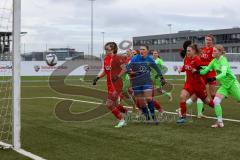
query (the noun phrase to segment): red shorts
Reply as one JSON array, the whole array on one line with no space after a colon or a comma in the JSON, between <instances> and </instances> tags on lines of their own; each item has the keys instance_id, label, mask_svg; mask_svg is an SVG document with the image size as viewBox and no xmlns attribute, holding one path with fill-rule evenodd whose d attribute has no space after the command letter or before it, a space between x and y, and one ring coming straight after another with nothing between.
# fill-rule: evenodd
<instances>
[{"instance_id":1,"label":"red shorts","mask_svg":"<svg viewBox=\"0 0 240 160\"><path fill-rule=\"evenodd\" d=\"M106 98L113 101L122 100L124 96L123 97L122 92L118 92L114 91L116 92L108 92L108 97Z\"/></svg>"},{"instance_id":2,"label":"red shorts","mask_svg":"<svg viewBox=\"0 0 240 160\"><path fill-rule=\"evenodd\" d=\"M197 97L203 100L205 100L208 96L207 92L206 87L205 85L195 85L187 83L185 83L184 86L183 90L184 89L189 92L190 96L194 94L196 94Z\"/></svg>"},{"instance_id":3,"label":"red shorts","mask_svg":"<svg viewBox=\"0 0 240 160\"><path fill-rule=\"evenodd\" d=\"M217 81L209 82L208 83L206 82L207 78L212 78L216 77L216 72L214 71L210 71L210 72L203 76L205 80L205 83L211 85L215 85L216 86L217 85Z\"/></svg>"}]
</instances>

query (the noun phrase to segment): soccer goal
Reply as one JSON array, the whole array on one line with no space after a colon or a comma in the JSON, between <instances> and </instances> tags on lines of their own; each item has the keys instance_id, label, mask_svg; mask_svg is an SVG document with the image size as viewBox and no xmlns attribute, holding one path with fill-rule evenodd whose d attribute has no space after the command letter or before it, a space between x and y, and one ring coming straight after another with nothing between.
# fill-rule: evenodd
<instances>
[{"instance_id":1,"label":"soccer goal","mask_svg":"<svg viewBox=\"0 0 240 160\"><path fill-rule=\"evenodd\" d=\"M0 0L0 42L1 46L0 55L0 59L1 63L0 70L1 79L0 80L0 113L0 146L5 149L8 148L12 148L18 151L21 147L20 136L20 90L20 41L21 7L21 0Z\"/></svg>"},{"instance_id":2,"label":"soccer goal","mask_svg":"<svg viewBox=\"0 0 240 160\"><path fill-rule=\"evenodd\" d=\"M21 93L20 89L21 84L20 80L21 56L20 51L21 27L21 0L1 0L0 3L0 148L5 149L12 149L23 155L28 157L32 159L42 160L43 158L26 151L21 148L21 126L20 107Z\"/></svg>"}]
</instances>

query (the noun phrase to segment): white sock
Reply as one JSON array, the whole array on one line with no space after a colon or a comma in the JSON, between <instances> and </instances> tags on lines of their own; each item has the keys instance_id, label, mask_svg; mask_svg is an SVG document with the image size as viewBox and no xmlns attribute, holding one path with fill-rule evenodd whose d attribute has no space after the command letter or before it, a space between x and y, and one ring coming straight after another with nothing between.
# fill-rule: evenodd
<instances>
[{"instance_id":1,"label":"white sock","mask_svg":"<svg viewBox=\"0 0 240 160\"><path fill-rule=\"evenodd\" d=\"M192 105L193 102L191 98L189 98L186 102L186 103L188 106Z\"/></svg>"},{"instance_id":2,"label":"white sock","mask_svg":"<svg viewBox=\"0 0 240 160\"><path fill-rule=\"evenodd\" d=\"M223 122L223 118L222 117L218 117L217 120L220 124L221 123Z\"/></svg>"}]
</instances>

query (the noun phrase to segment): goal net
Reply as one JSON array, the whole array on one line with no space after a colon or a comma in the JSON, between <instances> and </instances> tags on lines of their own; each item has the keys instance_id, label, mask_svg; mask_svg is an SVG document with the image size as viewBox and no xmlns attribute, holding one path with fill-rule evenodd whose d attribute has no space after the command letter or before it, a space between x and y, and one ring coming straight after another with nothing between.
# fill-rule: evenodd
<instances>
[{"instance_id":1,"label":"goal net","mask_svg":"<svg viewBox=\"0 0 240 160\"><path fill-rule=\"evenodd\" d=\"M5 148L9 148L20 149L20 88L20 36L20 1L16 5L14 0L1 0L0 3L0 147ZM18 10L14 11L18 5Z\"/></svg>"}]
</instances>

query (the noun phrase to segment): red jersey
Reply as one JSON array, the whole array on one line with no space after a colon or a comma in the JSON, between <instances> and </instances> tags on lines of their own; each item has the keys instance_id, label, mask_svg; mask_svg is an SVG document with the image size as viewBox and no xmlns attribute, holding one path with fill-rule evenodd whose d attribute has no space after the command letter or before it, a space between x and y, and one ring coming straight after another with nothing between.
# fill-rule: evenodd
<instances>
[{"instance_id":1,"label":"red jersey","mask_svg":"<svg viewBox=\"0 0 240 160\"><path fill-rule=\"evenodd\" d=\"M104 59L104 70L107 77L107 84L108 92L113 93L115 91L119 93L123 90L122 89L123 84L121 79L117 80L114 84L112 81L112 77L119 75L119 74L121 71L122 70L121 65L125 63L126 61L124 57L116 55L106 55Z\"/></svg>"},{"instance_id":2,"label":"red jersey","mask_svg":"<svg viewBox=\"0 0 240 160\"><path fill-rule=\"evenodd\" d=\"M188 91L190 95L195 94L197 94L195 95L203 100L205 100L208 95L207 94L205 82L204 77L197 73L193 71L198 69L198 67L202 66L202 61L201 63L200 57L197 56L192 58L186 57L184 60L184 65L182 71L186 71L186 77L187 77L186 81L184 85L184 89Z\"/></svg>"},{"instance_id":3,"label":"red jersey","mask_svg":"<svg viewBox=\"0 0 240 160\"><path fill-rule=\"evenodd\" d=\"M212 55L213 53L213 47L205 47L203 48L202 48L200 56L202 63L203 66L208 66L209 64L214 58ZM211 71L204 76L206 78L204 79L216 77L216 73L215 71ZM213 84L217 83L215 82L216 83L211 83Z\"/></svg>"},{"instance_id":4,"label":"red jersey","mask_svg":"<svg viewBox=\"0 0 240 160\"><path fill-rule=\"evenodd\" d=\"M127 57L126 60L126 64L130 62L132 58L133 57Z\"/></svg>"},{"instance_id":5,"label":"red jersey","mask_svg":"<svg viewBox=\"0 0 240 160\"><path fill-rule=\"evenodd\" d=\"M186 57L185 56L183 70L184 71L186 72L186 83L193 85L197 85L204 84L205 86L204 78L199 74L195 72L194 74L194 70L197 70L198 68L198 67L202 66L202 63L199 57L197 56L196 56L192 58Z\"/></svg>"},{"instance_id":6,"label":"red jersey","mask_svg":"<svg viewBox=\"0 0 240 160\"><path fill-rule=\"evenodd\" d=\"M207 47L203 47L205 48L202 48L200 56L202 63L203 66L208 66L209 64L214 58L212 55L213 53L213 47L208 47L210 48Z\"/></svg>"}]
</instances>

